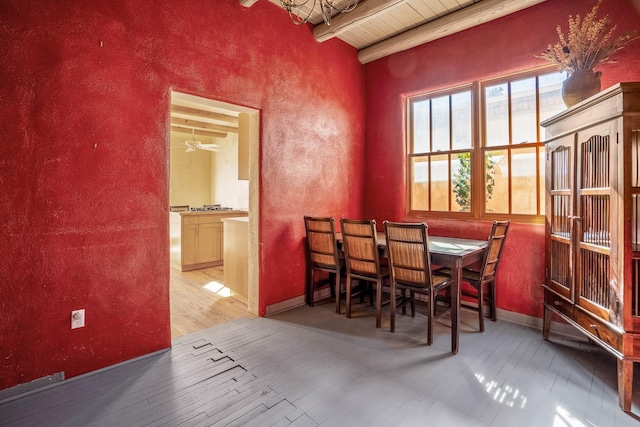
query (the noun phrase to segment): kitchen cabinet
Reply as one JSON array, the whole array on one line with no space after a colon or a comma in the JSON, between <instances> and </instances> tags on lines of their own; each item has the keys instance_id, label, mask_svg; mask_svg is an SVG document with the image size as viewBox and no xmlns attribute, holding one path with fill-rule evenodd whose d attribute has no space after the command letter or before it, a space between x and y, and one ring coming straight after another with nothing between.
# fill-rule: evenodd
<instances>
[{"instance_id":1,"label":"kitchen cabinet","mask_svg":"<svg viewBox=\"0 0 640 427\"><path fill-rule=\"evenodd\" d=\"M171 263L173 267L185 271L222 265L223 261L224 233L222 219L229 217L247 216L247 211L237 211L228 210L224 211L188 212L175 213L171 211L170 232L172 242L171 257ZM175 219L177 214L181 220Z\"/></svg>"},{"instance_id":2,"label":"kitchen cabinet","mask_svg":"<svg viewBox=\"0 0 640 427\"><path fill-rule=\"evenodd\" d=\"M198 257L199 241L198 237L199 233L199 226L197 222L197 217L192 218L187 218L183 219L182 230L182 248L181 252L182 256L180 264L182 266L189 265L193 265L197 263L199 258ZM196 220L196 223L189 223L188 220Z\"/></svg>"},{"instance_id":3,"label":"kitchen cabinet","mask_svg":"<svg viewBox=\"0 0 640 427\"><path fill-rule=\"evenodd\" d=\"M631 411L633 363L640 360L640 83L620 83L543 122L546 132L546 278L543 287L544 299L543 337L549 339L552 313L556 314L617 358L619 404L624 411Z\"/></svg>"},{"instance_id":4,"label":"kitchen cabinet","mask_svg":"<svg viewBox=\"0 0 640 427\"><path fill-rule=\"evenodd\" d=\"M218 222L212 223L203 223L198 225L198 249L196 263L209 262L215 262L222 261L223 258L222 253L223 237L222 232L222 223Z\"/></svg>"},{"instance_id":5,"label":"kitchen cabinet","mask_svg":"<svg viewBox=\"0 0 640 427\"><path fill-rule=\"evenodd\" d=\"M224 275L224 285L231 290L232 296L246 304L248 296L248 217L223 218L225 234L224 245L224 258L225 262Z\"/></svg>"}]
</instances>

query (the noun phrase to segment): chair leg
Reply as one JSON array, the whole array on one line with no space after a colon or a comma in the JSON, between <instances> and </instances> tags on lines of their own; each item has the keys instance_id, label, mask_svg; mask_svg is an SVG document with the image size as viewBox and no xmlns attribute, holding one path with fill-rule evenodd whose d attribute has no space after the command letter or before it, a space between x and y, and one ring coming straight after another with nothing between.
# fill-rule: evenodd
<instances>
[{"instance_id":1,"label":"chair leg","mask_svg":"<svg viewBox=\"0 0 640 427\"><path fill-rule=\"evenodd\" d=\"M401 298L402 304L402 314L405 315L406 315L406 306L405 302L406 294L406 290L404 289L401 290L401 294L402 300Z\"/></svg>"},{"instance_id":2,"label":"chair leg","mask_svg":"<svg viewBox=\"0 0 640 427\"><path fill-rule=\"evenodd\" d=\"M496 310L496 305L495 284L495 278L489 285L490 298L491 316L492 321L496 322L497 318Z\"/></svg>"},{"instance_id":3,"label":"chair leg","mask_svg":"<svg viewBox=\"0 0 640 427\"><path fill-rule=\"evenodd\" d=\"M353 280L350 274L347 274L346 283L345 282L346 290L346 317L349 318L351 317L351 306L352 284L352 280Z\"/></svg>"},{"instance_id":4,"label":"chair leg","mask_svg":"<svg viewBox=\"0 0 640 427\"><path fill-rule=\"evenodd\" d=\"M370 306L373 306L374 304L374 300L375 296L374 293L374 289L372 288L373 284L372 282L367 282L368 289L369 293Z\"/></svg>"},{"instance_id":5,"label":"chair leg","mask_svg":"<svg viewBox=\"0 0 640 427\"><path fill-rule=\"evenodd\" d=\"M376 328L377 328L381 327L381 323L382 291L382 280L378 279L376 283L376 288L375 293L376 291L375 299L376 309Z\"/></svg>"},{"instance_id":6,"label":"chair leg","mask_svg":"<svg viewBox=\"0 0 640 427\"><path fill-rule=\"evenodd\" d=\"M429 293L429 310L427 323L428 331L427 344L432 346L433 338L433 322L435 315L435 295L432 289Z\"/></svg>"},{"instance_id":7,"label":"chair leg","mask_svg":"<svg viewBox=\"0 0 640 427\"><path fill-rule=\"evenodd\" d=\"M412 290L410 290L410 295L411 313L411 317L415 317L415 292Z\"/></svg>"},{"instance_id":8,"label":"chair leg","mask_svg":"<svg viewBox=\"0 0 640 427\"><path fill-rule=\"evenodd\" d=\"M331 285L332 284L330 283L335 281L335 274L333 273L329 273L329 280L328 278L329 284L330 294L332 298L335 298L335 287Z\"/></svg>"},{"instance_id":9,"label":"chair leg","mask_svg":"<svg viewBox=\"0 0 640 427\"><path fill-rule=\"evenodd\" d=\"M314 282L314 269L310 268L308 271L307 297L307 302L310 307L314 307L314 293L315 289Z\"/></svg>"},{"instance_id":10,"label":"chair leg","mask_svg":"<svg viewBox=\"0 0 640 427\"><path fill-rule=\"evenodd\" d=\"M361 304L364 303L365 294L364 289L365 286L368 286L368 282L366 283L363 281L359 279L357 281L358 285L360 302Z\"/></svg>"},{"instance_id":11,"label":"chair leg","mask_svg":"<svg viewBox=\"0 0 640 427\"><path fill-rule=\"evenodd\" d=\"M396 295L396 287L394 282L392 280L390 288L390 299L391 297L390 306L390 332L394 332L395 331L396 309L396 304L397 300Z\"/></svg>"},{"instance_id":12,"label":"chair leg","mask_svg":"<svg viewBox=\"0 0 640 427\"><path fill-rule=\"evenodd\" d=\"M478 304L479 327L480 332L484 332L484 290L483 292L484 287L481 281L477 286Z\"/></svg>"},{"instance_id":13,"label":"chair leg","mask_svg":"<svg viewBox=\"0 0 640 427\"><path fill-rule=\"evenodd\" d=\"M334 274L335 280L335 286L334 284L335 290L336 310L336 314L340 314L340 303L341 299L340 294L340 274L338 273L339 274Z\"/></svg>"}]
</instances>

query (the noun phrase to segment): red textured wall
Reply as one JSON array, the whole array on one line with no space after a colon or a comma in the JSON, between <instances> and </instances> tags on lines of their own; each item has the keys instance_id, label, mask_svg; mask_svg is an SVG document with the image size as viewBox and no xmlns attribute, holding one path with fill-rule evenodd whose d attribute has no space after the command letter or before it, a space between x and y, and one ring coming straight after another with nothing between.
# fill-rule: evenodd
<instances>
[{"instance_id":1,"label":"red textured wall","mask_svg":"<svg viewBox=\"0 0 640 427\"><path fill-rule=\"evenodd\" d=\"M170 346L168 223L169 108L170 89L261 109L260 196L260 311L263 315L267 305L304 295L303 214L361 215L363 202L364 96L364 71L353 48L337 40L318 44L307 26L295 27L280 8L264 0L247 9L236 0L197 0L141 2L134 0L112 0L105 2L26 0L7 0L0 3L0 113L3 140L0 161L0 237L0 389L59 372L71 377ZM70 310L86 308L86 328L70 330Z\"/></svg>"},{"instance_id":2,"label":"red textured wall","mask_svg":"<svg viewBox=\"0 0 640 427\"><path fill-rule=\"evenodd\" d=\"M555 27L560 24L566 34L568 15L587 14L597 1L549 0L541 4L451 36L370 63L365 66L366 79L367 111L365 166L365 191L364 214L379 220L417 220L406 215L404 108L406 96L547 65L546 61L534 57L557 40ZM541 317L541 285L544 280L544 225L513 224L509 231L499 272L497 306L505 310ZM606 88L620 81L640 81L640 40L635 40L612 58L619 62L596 67L603 72L602 87ZM640 28L640 0L607 0L600 8L599 16L609 14L621 32ZM476 222L427 219L431 233L435 235L460 236L486 239L491 227L489 222Z\"/></svg>"}]
</instances>

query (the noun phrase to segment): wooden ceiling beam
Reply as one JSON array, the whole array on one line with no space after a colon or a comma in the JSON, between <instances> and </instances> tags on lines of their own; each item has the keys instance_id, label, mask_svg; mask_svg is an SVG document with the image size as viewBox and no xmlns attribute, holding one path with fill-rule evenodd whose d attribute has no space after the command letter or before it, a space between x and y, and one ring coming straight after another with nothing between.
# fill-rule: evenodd
<instances>
[{"instance_id":1,"label":"wooden ceiling beam","mask_svg":"<svg viewBox=\"0 0 640 427\"><path fill-rule=\"evenodd\" d=\"M358 56L361 63L365 64L398 52L404 51L429 42L505 16L543 2L547 0L484 0L479 2L397 35L360 50Z\"/></svg>"},{"instance_id":2,"label":"wooden ceiling beam","mask_svg":"<svg viewBox=\"0 0 640 427\"><path fill-rule=\"evenodd\" d=\"M314 26L313 33L317 41L322 42L338 36L343 33L367 22L367 21L385 13L386 10L393 8L400 4L407 2L407 0L366 0L359 4L353 11L332 17L330 27L323 22Z\"/></svg>"},{"instance_id":3,"label":"wooden ceiling beam","mask_svg":"<svg viewBox=\"0 0 640 427\"><path fill-rule=\"evenodd\" d=\"M212 123L189 119L185 119L176 117L171 117L171 126L178 126L203 130L208 130L222 132L238 133L238 127L220 125Z\"/></svg>"},{"instance_id":4,"label":"wooden ceiling beam","mask_svg":"<svg viewBox=\"0 0 640 427\"><path fill-rule=\"evenodd\" d=\"M179 114L187 116L191 116L199 118L222 121L228 123L238 125L238 117L217 112L214 112L193 108L181 106L173 105L171 107L171 114Z\"/></svg>"},{"instance_id":5,"label":"wooden ceiling beam","mask_svg":"<svg viewBox=\"0 0 640 427\"><path fill-rule=\"evenodd\" d=\"M188 135L203 136L219 138L226 138L227 133L223 132L219 132L207 130L194 129L194 128L171 125L170 129L173 132L183 133Z\"/></svg>"}]
</instances>

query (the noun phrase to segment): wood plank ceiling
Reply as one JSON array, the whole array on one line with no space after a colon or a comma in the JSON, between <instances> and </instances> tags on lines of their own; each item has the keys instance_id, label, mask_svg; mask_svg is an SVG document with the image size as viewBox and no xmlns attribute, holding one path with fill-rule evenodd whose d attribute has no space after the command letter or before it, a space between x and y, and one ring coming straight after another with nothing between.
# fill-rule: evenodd
<instances>
[{"instance_id":1,"label":"wood plank ceiling","mask_svg":"<svg viewBox=\"0 0 640 427\"><path fill-rule=\"evenodd\" d=\"M222 108L217 108L182 100L173 100L171 105L170 116L171 131L196 136L205 136L219 138L225 138L228 133L238 133L239 113Z\"/></svg>"},{"instance_id":2,"label":"wood plank ceiling","mask_svg":"<svg viewBox=\"0 0 640 427\"><path fill-rule=\"evenodd\" d=\"M314 25L313 34L319 42L336 37L358 49L359 59L363 64L472 27L508 15L547 0L361 0L354 11L333 16L330 27L324 23L320 11L320 1L309 0L306 7L310 8L315 4L314 11L309 21ZM250 6L256 0L239 0L246 6ZM280 5L280 0L269 0L275 4Z\"/></svg>"}]
</instances>

